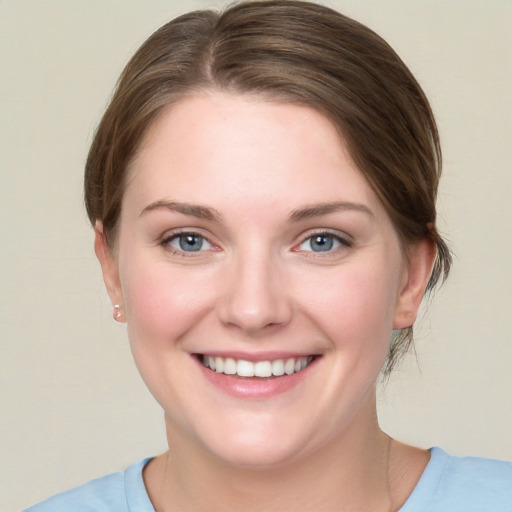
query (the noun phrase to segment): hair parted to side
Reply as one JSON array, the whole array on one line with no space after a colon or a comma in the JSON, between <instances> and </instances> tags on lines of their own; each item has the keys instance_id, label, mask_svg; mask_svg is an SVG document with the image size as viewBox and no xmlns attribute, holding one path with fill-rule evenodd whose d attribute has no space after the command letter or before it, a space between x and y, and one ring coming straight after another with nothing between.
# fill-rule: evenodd
<instances>
[{"instance_id":1,"label":"hair parted to side","mask_svg":"<svg viewBox=\"0 0 512 512\"><path fill-rule=\"evenodd\" d=\"M441 153L436 123L427 99L414 77L393 49L381 38L367 27L329 8L309 2L293 0L239 2L222 12L208 10L189 13L172 20L151 35L131 59L122 73L111 101L97 129L87 160L85 172L85 201L90 222L101 220L109 243L114 248L127 172L149 126L164 108L188 95L214 90L259 96L270 101L291 103L311 107L329 118L344 139L354 161L384 205L404 246L427 236L436 247L437 254L427 291L432 290L439 281L447 277L451 264L451 253L436 229L436 198L441 169ZM412 343L412 326L394 335L384 373L388 374Z\"/></svg>"}]
</instances>

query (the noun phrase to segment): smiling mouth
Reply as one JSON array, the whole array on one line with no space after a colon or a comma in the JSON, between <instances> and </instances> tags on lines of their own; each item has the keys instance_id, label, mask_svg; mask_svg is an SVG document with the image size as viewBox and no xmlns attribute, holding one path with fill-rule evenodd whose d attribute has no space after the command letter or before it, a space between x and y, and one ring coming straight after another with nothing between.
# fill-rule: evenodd
<instances>
[{"instance_id":1,"label":"smiling mouth","mask_svg":"<svg viewBox=\"0 0 512 512\"><path fill-rule=\"evenodd\" d=\"M297 373L305 369L315 358L315 356L310 356L252 362L247 360L216 356L208 356L200 354L198 357L203 366L217 373L242 377L257 377L261 378L278 377Z\"/></svg>"}]
</instances>

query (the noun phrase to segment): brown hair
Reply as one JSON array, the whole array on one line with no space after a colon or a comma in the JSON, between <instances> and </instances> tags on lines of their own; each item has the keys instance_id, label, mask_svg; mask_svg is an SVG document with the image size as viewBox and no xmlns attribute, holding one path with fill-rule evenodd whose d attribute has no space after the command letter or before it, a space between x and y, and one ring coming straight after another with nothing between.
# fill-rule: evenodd
<instances>
[{"instance_id":1,"label":"brown hair","mask_svg":"<svg viewBox=\"0 0 512 512\"><path fill-rule=\"evenodd\" d=\"M404 245L426 237L436 245L437 255L427 290L431 290L441 278L447 277L451 264L450 251L436 230L436 197L441 168L441 153L437 128L428 100L414 77L393 49L381 38L367 27L327 7L297 0L243 1L222 12L198 11L178 17L157 30L139 49L124 69L112 99L96 132L87 160L85 172L85 202L91 223L101 219L109 243L114 246L127 170L150 124L164 107L194 92L216 90L257 95L270 100L305 105L317 110L329 118L346 141L352 157L384 205ZM412 326L394 335L385 371L389 373L398 359L411 346Z\"/></svg>"}]
</instances>

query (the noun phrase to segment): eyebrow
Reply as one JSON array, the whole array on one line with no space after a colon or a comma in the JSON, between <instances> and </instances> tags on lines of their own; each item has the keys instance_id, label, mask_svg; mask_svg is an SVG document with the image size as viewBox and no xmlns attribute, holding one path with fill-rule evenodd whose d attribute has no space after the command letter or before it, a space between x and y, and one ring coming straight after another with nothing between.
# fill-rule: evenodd
<instances>
[{"instance_id":1,"label":"eyebrow","mask_svg":"<svg viewBox=\"0 0 512 512\"><path fill-rule=\"evenodd\" d=\"M148 212L161 209L168 210L206 220L212 220L219 221L221 220L221 216L215 209L201 205L172 201L160 200L154 202L143 208L140 215L141 216Z\"/></svg>"},{"instance_id":2,"label":"eyebrow","mask_svg":"<svg viewBox=\"0 0 512 512\"><path fill-rule=\"evenodd\" d=\"M329 203L322 203L310 205L292 211L288 218L288 222L296 222L341 211L356 211L364 213L373 218L374 216L373 212L364 204L349 202L331 202Z\"/></svg>"},{"instance_id":3,"label":"eyebrow","mask_svg":"<svg viewBox=\"0 0 512 512\"><path fill-rule=\"evenodd\" d=\"M374 217L373 212L366 206L360 203L346 202L331 202L310 205L293 210L288 217L288 222L292 223L308 219L341 211L358 211ZM143 208L140 215L141 216L150 211L164 209L206 220L214 220L220 222L223 217L215 209L197 204L185 203L174 201L160 200L152 203Z\"/></svg>"}]
</instances>

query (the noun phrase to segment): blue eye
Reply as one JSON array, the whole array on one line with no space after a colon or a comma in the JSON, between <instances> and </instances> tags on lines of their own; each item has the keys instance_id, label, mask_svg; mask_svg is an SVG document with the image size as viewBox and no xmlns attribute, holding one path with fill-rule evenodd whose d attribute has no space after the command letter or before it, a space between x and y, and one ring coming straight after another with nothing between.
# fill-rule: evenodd
<instances>
[{"instance_id":1,"label":"blue eye","mask_svg":"<svg viewBox=\"0 0 512 512\"><path fill-rule=\"evenodd\" d=\"M211 245L205 238L195 233L181 233L168 238L163 243L170 245L174 249L185 252L197 252L210 249Z\"/></svg>"},{"instance_id":2,"label":"blue eye","mask_svg":"<svg viewBox=\"0 0 512 512\"><path fill-rule=\"evenodd\" d=\"M344 243L339 238L332 235L326 234L316 234L309 237L303 241L300 245L300 249L304 251L321 252L327 252L340 247Z\"/></svg>"}]
</instances>

